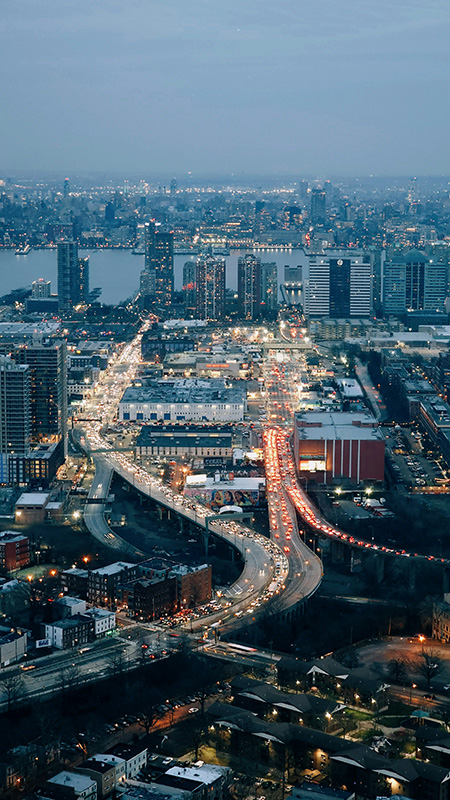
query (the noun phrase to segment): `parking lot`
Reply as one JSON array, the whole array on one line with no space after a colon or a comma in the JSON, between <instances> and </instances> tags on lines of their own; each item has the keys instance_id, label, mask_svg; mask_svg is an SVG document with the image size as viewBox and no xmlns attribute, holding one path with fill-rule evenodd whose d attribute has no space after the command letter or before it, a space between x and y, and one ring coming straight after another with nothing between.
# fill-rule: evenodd
<instances>
[{"instance_id":1,"label":"parking lot","mask_svg":"<svg viewBox=\"0 0 450 800\"><path fill-rule=\"evenodd\" d=\"M392 469L394 480L409 487L437 486L444 480L445 476L437 458L426 455L421 436L414 429L406 428L386 428L382 429L385 438L386 446Z\"/></svg>"}]
</instances>

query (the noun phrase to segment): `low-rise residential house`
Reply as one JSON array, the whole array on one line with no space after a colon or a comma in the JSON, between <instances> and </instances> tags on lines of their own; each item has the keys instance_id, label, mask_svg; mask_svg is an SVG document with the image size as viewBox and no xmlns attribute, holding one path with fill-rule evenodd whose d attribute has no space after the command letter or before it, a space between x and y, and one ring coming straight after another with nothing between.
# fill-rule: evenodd
<instances>
[{"instance_id":1,"label":"low-rise residential house","mask_svg":"<svg viewBox=\"0 0 450 800\"><path fill-rule=\"evenodd\" d=\"M113 631L116 626L116 614L104 608L93 607L88 609L84 612L84 616L94 620L94 630L95 638L102 638Z\"/></svg>"},{"instance_id":2,"label":"low-rise residential house","mask_svg":"<svg viewBox=\"0 0 450 800\"><path fill-rule=\"evenodd\" d=\"M211 764L201 764L188 767L178 766L170 767L164 777L171 776L177 778L190 780L194 782L199 781L204 785L205 789L203 793L204 800L223 800L227 795L229 787L232 781L232 770L227 767Z\"/></svg>"},{"instance_id":3,"label":"low-rise residential house","mask_svg":"<svg viewBox=\"0 0 450 800\"><path fill-rule=\"evenodd\" d=\"M91 778L97 784L97 795L98 799L107 797L112 794L116 787L116 766L114 763L102 761L100 757L95 756L84 761L76 767L77 771Z\"/></svg>"},{"instance_id":4,"label":"low-rise residential house","mask_svg":"<svg viewBox=\"0 0 450 800\"><path fill-rule=\"evenodd\" d=\"M147 764L148 749L138 744L134 745L130 744L118 744L110 748L108 752L123 759L125 762L125 770L127 780L135 778Z\"/></svg>"},{"instance_id":5,"label":"low-rise residential house","mask_svg":"<svg viewBox=\"0 0 450 800\"><path fill-rule=\"evenodd\" d=\"M39 796L44 798L48 796L51 800L75 798L73 800L97 800L97 784L90 778L77 772L64 770L48 780L44 787L39 792Z\"/></svg>"},{"instance_id":6,"label":"low-rise residential house","mask_svg":"<svg viewBox=\"0 0 450 800\"><path fill-rule=\"evenodd\" d=\"M433 605L432 628L432 638L448 643L450 640L450 594L446 593L442 601L435 602Z\"/></svg>"},{"instance_id":7,"label":"low-rise residential house","mask_svg":"<svg viewBox=\"0 0 450 800\"><path fill-rule=\"evenodd\" d=\"M25 655L27 651L27 633L15 630L0 628L0 667L5 667L22 659Z\"/></svg>"},{"instance_id":8,"label":"low-rise residential house","mask_svg":"<svg viewBox=\"0 0 450 800\"><path fill-rule=\"evenodd\" d=\"M99 761L105 764L108 764L114 767L115 771L115 779L116 785L116 789L120 782L124 782L126 778L126 763L125 759L121 758L120 756L109 753L106 754L96 754L94 758L97 762Z\"/></svg>"},{"instance_id":9,"label":"low-rise residential house","mask_svg":"<svg viewBox=\"0 0 450 800\"><path fill-rule=\"evenodd\" d=\"M79 615L75 615L65 619L48 624L44 623L44 637L50 641L51 645L57 649L63 650L81 646L91 643L95 640L95 627L94 620L88 617Z\"/></svg>"}]
</instances>

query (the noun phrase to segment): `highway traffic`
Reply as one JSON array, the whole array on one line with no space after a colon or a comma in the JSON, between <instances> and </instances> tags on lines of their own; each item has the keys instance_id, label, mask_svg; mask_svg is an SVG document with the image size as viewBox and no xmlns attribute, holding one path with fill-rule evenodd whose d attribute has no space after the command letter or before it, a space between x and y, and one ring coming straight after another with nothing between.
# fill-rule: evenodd
<instances>
[{"instance_id":1,"label":"highway traffic","mask_svg":"<svg viewBox=\"0 0 450 800\"><path fill-rule=\"evenodd\" d=\"M118 401L123 391L134 379L140 358L141 332L124 349L93 396L85 403L83 429L79 436L80 445L89 453L93 451L96 467L96 474L87 500L96 501L108 498L112 469L141 492L167 508L202 527L206 527L206 518L210 515L205 507L175 492L152 476L141 466L132 461L128 454L116 451L103 435L102 430L115 416ZM254 614L261 605L283 592L288 572L288 560L278 544L232 520L228 519L223 521L213 520L208 526L210 531L219 536L241 552L245 567L240 577L225 593L226 611L211 616L211 622L218 616L230 623L247 613ZM84 514L85 522L90 531L105 544L119 549L124 541L111 532L104 519L103 506L97 502L88 502ZM135 547L133 555L142 555ZM94 455L97 450L102 450L102 455Z\"/></svg>"}]
</instances>

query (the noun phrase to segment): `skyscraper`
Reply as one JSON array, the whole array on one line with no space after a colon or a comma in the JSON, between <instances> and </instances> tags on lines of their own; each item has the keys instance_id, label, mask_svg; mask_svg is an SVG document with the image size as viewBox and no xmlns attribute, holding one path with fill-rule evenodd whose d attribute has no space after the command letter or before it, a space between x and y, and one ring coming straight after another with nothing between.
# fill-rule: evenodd
<instances>
[{"instance_id":1,"label":"skyscraper","mask_svg":"<svg viewBox=\"0 0 450 800\"><path fill-rule=\"evenodd\" d=\"M263 309L267 313L271 314L276 312L278 303L278 279L277 264L274 262L261 263L261 301L264 305Z\"/></svg>"},{"instance_id":2,"label":"skyscraper","mask_svg":"<svg viewBox=\"0 0 450 800\"><path fill-rule=\"evenodd\" d=\"M79 280L79 284L80 302L87 302L89 295L89 266L90 262L89 257L82 257L78 258Z\"/></svg>"},{"instance_id":3,"label":"skyscraper","mask_svg":"<svg viewBox=\"0 0 450 800\"><path fill-rule=\"evenodd\" d=\"M325 251L324 253L310 256L309 263L308 278L304 285L305 295L305 314L310 317L325 317L340 318L369 316L372 308L372 264L370 256L360 251Z\"/></svg>"},{"instance_id":4,"label":"skyscraper","mask_svg":"<svg viewBox=\"0 0 450 800\"><path fill-rule=\"evenodd\" d=\"M76 305L87 301L89 290L89 258L79 258L77 242L72 241L58 242L57 249L58 294L59 308L67 310Z\"/></svg>"},{"instance_id":5,"label":"skyscraper","mask_svg":"<svg viewBox=\"0 0 450 800\"><path fill-rule=\"evenodd\" d=\"M311 220L313 224L324 224L326 220L326 193L321 189L317 187L312 189L311 198Z\"/></svg>"},{"instance_id":6,"label":"skyscraper","mask_svg":"<svg viewBox=\"0 0 450 800\"><path fill-rule=\"evenodd\" d=\"M183 267L183 291L185 308L191 310L196 309L196 274L197 266L195 261L186 261Z\"/></svg>"},{"instance_id":7,"label":"skyscraper","mask_svg":"<svg viewBox=\"0 0 450 800\"><path fill-rule=\"evenodd\" d=\"M421 251L413 249L404 256L400 254L390 261L385 261L382 270L382 299L383 311L385 315L395 315L404 314L407 310L414 311L444 311L446 299L448 295L448 264L444 262L436 262L430 259Z\"/></svg>"},{"instance_id":8,"label":"skyscraper","mask_svg":"<svg viewBox=\"0 0 450 800\"><path fill-rule=\"evenodd\" d=\"M67 421L67 353L65 340L55 343L18 346L13 353L13 359L19 365L27 365L29 369L30 403L30 432L33 441L55 441L62 438L66 447Z\"/></svg>"},{"instance_id":9,"label":"skyscraper","mask_svg":"<svg viewBox=\"0 0 450 800\"><path fill-rule=\"evenodd\" d=\"M145 224L145 256L144 269L141 275L141 293L145 303L153 303L159 306L169 307L172 303L173 287L173 232L162 232L152 221Z\"/></svg>"},{"instance_id":10,"label":"skyscraper","mask_svg":"<svg viewBox=\"0 0 450 800\"><path fill-rule=\"evenodd\" d=\"M238 259L238 312L240 317L246 319L255 319L261 314L261 263L260 259L252 254L248 254Z\"/></svg>"},{"instance_id":11,"label":"skyscraper","mask_svg":"<svg viewBox=\"0 0 450 800\"><path fill-rule=\"evenodd\" d=\"M23 481L23 456L27 455L30 444L30 374L28 366L15 364L9 357L0 357L0 483L14 483Z\"/></svg>"},{"instance_id":12,"label":"skyscraper","mask_svg":"<svg viewBox=\"0 0 450 800\"><path fill-rule=\"evenodd\" d=\"M225 259L215 257L208 255L199 258L196 263L196 314L199 319L210 320L222 319L225 315L225 282L226 264Z\"/></svg>"}]
</instances>

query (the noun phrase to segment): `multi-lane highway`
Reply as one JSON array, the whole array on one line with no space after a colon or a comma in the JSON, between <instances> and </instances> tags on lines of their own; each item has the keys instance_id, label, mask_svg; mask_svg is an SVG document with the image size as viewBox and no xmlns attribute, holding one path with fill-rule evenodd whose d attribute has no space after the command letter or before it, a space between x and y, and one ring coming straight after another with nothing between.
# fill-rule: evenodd
<instances>
[{"instance_id":1,"label":"multi-lane highway","mask_svg":"<svg viewBox=\"0 0 450 800\"><path fill-rule=\"evenodd\" d=\"M292 504L286 488L290 481L288 460L289 454L279 447L279 436L284 434L279 428L271 427L264 431L263 439L267 482L266 486L271 536L280 544L288 560L289 572L283 599L283 608L297 605L301 601L313 595L320 585L323 573L321 561L307 546L300 537L295 509Z\"/></svg>"},{"instance_id":2,"label":"multi-lane highway","mask_svg":"<svg viewBox=\"0 0 450 800\"><path fill-rule=\"evenodd\" d=\"M138 465L125 453L115 451L102 433L102 427L114 417L122 390L133 380L140 355L141 333L124 350L111 368L92 398L85 403L83 429L77 436L81 446L94 457L96 472L84 514L86 525L93 535L105 544L117 549L122 548L123 540L110 530L104 518L103 507L99 500L106 500L113 470L138 490L172 511L202 527L206 527L207 510L199 504L174 492L148 473L144 468ZM226 592L227 610L221 613L222 622L236 623L239 617L246 613L257 613L258 607L283 591L288 572L287 558L278 544L229 519L224 521L214 520L209 523L209 530L223 539L242 553L244 569L240 577ZM139 550L128 545L126 551L136 556L143 555ZM101 450L103 455L94 455Z\"/></svg>"}]
</instances>

